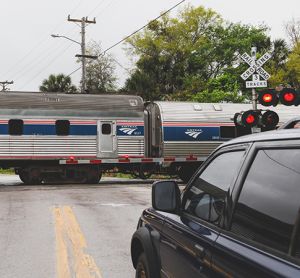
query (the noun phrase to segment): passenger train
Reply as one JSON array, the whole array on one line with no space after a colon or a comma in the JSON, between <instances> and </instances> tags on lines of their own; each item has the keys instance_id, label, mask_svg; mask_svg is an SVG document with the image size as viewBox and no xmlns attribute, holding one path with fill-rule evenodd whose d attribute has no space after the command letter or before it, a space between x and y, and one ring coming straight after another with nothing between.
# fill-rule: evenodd
<instances>
[{"instance_id":1,"label":"passenger train","mask_svg":"<svg viewBox=\"0 0 300 278\"><path fill-rule=\"evenodd\" d=\"M183 102L144 102L141 97L130 95L86 95L31 92L10 92L0 93L0 168L13 168L23 182L27 184L36 184L50 182L65 182L98 183L103 172L112 170L127 173L132 173L142 178L146 178L153 173L165 173L177 175L184 181L188 180L194 171L219 144L244 132L236 128L232 119L235 113L251 109L251 104L233 104L225 103L218 104ZM298 115L298 109L293 107L278 106L276 110L282 122Z\"/></svg>"}]
</instances>

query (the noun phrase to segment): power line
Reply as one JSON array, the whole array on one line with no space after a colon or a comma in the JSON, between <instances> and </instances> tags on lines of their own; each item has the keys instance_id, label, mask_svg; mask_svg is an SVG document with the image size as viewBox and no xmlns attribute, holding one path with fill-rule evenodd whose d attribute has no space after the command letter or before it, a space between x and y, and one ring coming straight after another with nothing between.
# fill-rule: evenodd
<instances>
[{"instance_id":1,"label":"power line","mask_svg":"<svg viewBox=\"0 0 300 278\"><path fill-rule=\"evenodd\" d=\"M183 0L181 1L163 13L157 17L153 19L143 26L141 27L137 30L132 33L116 43L106 49L101 53L100 52L99 56L105 54L105 53L126 40L137 33L142 30L154 21L162 17L174 9L181 4L187 0Z\"/></svg>"},{"instance_id":2,"label":"power line","mask_svg":"<svg viewBox=\"0 0 300 278\"><path fill-rule=\"evenodd\" d=\"M49 36L47 35L39 40L37 44L33 46L30 50L12 66L6 70L5 74L7 75L9 73L17 66L18 66L39 47L47 40ZM82 4L83 0L79 0L78 4L72 9L72 13L73 12L78 9L81 4ZM64 22L65 21L61 21L54 27L52 32L51 33L55 32L56 29L61 26ZM12 73L11 76L13 76Z\"/></svg>"},{"instance_id":3,"label":"power line","mask_svg":"<svg viewBox=\"0 0 300 278\"><path fill-rule=\"evenodd\" d=\"M113 0L109 2L108 5L106 5L101 11L100 10L98 14L96 14L96 17L100 16L106 9L110 7L114 4L115 4L116 0Z\"/></svg>"},{"instance_id":4,"label":"power line","mask_svg":"<svg viewBox=\"0 0 300 278\"><path fill-rule=\"evenodd\" d=\"M92 9L90 13L88 13L88 16L91 16L92 12L94 12L96 10L101 6L102 6L103 3L104 5L105 0L102 1L101 0L93 10Z\"/></svg>"},{"instance_id":5,"label":"power line","mask_svg":"<svg viewBox=\"0 0 300 278\"><path fill-rule=\"evenodd\" d=\"M126 71L130 74L131 74L131 71L129 69L125 67L121 64L114 58L111 56L110 57L118 66L119 64L119 68L120 67Z\"/></svg>"},{"instance_id":6,"label":"power line","mask_svg":"<svg viewBox=\"0 0 300 278\"><path fill-rule=\"evenodd\" d=\"M45 61L49 61L49 59L51 56L59 51L61 53L62 50L64 53L64 49L69 48L69 43L67 46L61 45L60 45L57 47L49 47L47 51L43 53L30 63L25 65L17 70L13 76L16 79L18 79L26 73L30 72L38 66L45 63Z\"/></svg>"},{"instance_id":7,"label":"power line","mask_svg":"<svg viewBox=\"0 0 300 278\"><path fill-rule=\"evenodd\" d=\"M60 56L69 49L72 45L72 43L71 43L56 56L44 67L32 78L27 82L22 85L21 88L22 89L25 85L29 84L37 77L46 69Z\"/></svg>"},{"instance_id":8,"label":"power line","mask_svg":"<svg viewBox=\"0 0 300 278\"><path fill-rule=\"evenodd\" d=\"M81 66L75 70L66 76L69 77L70 76L81 69L82 67Z\"/></svg>"},{"instance_id":9,"label":"power line","mask_svg":"<svg viewBox=\"0 0 300 278\"><path fill-rule=\"evenodd\" d=\"M169 9L150 21L146 24L135 31L121 40L111 46L103 51L104 52L100 53L98 57L101 55L105 55L107 51L108 51L120 44L135 34L142 30L154 21L162 17L180 5L186 1L187 0L183 0L173 6ZM35 78L50 64L51 64L59 57L61 53L58 55L53 59L51 61L49 64L35 75L33 79L31 79L29 83ZM122 68L129 72L129 70L122 66L119 62L114 59L115 62ZM67 76L69 76L81 69L81 67L72 72ZM69 46L62 51L63 52L64 52L71 46ZM97 8L101 6L99 5L104 2L100 2L97 6ZM106 8L110 6L111 4L111 3L105 7ZM81 3L80 1L79 5Z\"/></svg>"},{"instance_id":10,"label":"power line","mask_svg":"<svg viewBox=\"0 0 300 278\"><path fill-rule=\"evenodd\" d=\"M181 1L160 15L153 19L143 26L129 35L124 38L106 49L98 55L98 59L101 55L105 55L107 51L108 51L121 43L126 40L130 37L142 30L154 21L162 17L174 9L181 4L187 0L183 0ZM111 57L118 65L129 73L130 73L129 69L126 68L120 64L117 60L112 57ZM75 70L68 75L69 76L81 69L79 68Z\"/></svg>"}]
</instances>

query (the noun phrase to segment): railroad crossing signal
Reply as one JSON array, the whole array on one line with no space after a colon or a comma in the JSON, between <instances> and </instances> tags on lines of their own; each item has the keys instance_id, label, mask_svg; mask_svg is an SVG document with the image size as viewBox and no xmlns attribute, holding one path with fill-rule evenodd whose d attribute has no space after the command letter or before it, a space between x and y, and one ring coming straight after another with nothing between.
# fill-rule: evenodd
<instances>
[{"instance_id":1,"label":"railroad crossing signal","mask_svg":"<svg viewBox=\"0 0 300 278\"><path fill-rule=\"evenodd\" d=\"M270 130L275 129L279 121L279 117L277 113L273 111L269 110L268 110L264 112L261 110L250 110L246 111L243 111L234 115L234 122L237 127L247 128L251 128L256 127L261 128L264 130Z\"/></svg>"},{"instance_id":2,"label":"railroad crossing signal","mask_svg":"<svg viewBox=\"0 0 300 278\"><path fill-rule=\"evenodd\" d=\"M283 90L277 91L273 89L266 89L258 93L258 102L264 106L276 106L279 102L284 105L288 106L292 106L293 105L298 106L300 103L300 96L299 92L292 88L285 88L281 89Z\"/></svg>"},{"instance_id":3,"label":"railroad crossing signal","mask_svg":"<svg viewBox=\"0 0 300 278\"><path fill-rule=\"evenodd\" d=\"M244 72L241 75L241 76L246 82L246 88L260 88L267 87L267 81L270 77L270 74L263 69L262 65L268 61L272 56L269 52L266 53L256 61L254 57L252 57L245 52L245 53L240 56L242 60L246 62L250 67ZM252 81L246 81L248 79L252 74ZM260 80L260 76L262 79L264 80Z\"/></svg>"}]
</instances>

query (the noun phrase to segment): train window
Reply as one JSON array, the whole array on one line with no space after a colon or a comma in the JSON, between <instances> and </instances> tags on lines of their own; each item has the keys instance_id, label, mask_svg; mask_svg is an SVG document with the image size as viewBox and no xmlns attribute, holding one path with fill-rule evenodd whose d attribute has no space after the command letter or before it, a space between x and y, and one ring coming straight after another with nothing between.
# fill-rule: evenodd
<instances>
[{"instance_id":1,"label":"train window","mask_svg":"<svg viewBox=\"0 0 300 278\"><path fill-rule=\"evenodd\" d=\"M235 138L236 136L236 130L235 126L221 126L220 129L220 137L223 138Z\"/></svg>"},{"instance_id":2,"label":"train window","mask_svg":"<svg viewBox=\"0 0 300 278\"><path fill-rule=\"evenodd\" d=\"M102 125L102 134L107 135L111 134L111 124L107 123L103 124Z\"/></svg>"},{"instance_id":3,"label":"train window","mask_svg":"<svg viewBox=\"0 0 300 278\"><path fill-rule=\"evenodd\" d=\"M56 135L64 136L69 135L70 129L70 122L67 120L57 120L55 126L56 124Z\"/></svg>"},{"instance_id":4,"label":"train window","mask_svg":"<svg viewBox=\"0 0 300 278\"><path fill-rule=\"evenodd\" d=\"M12 119L8 121L9 129L9 135L22 135L23 133L23 120L17 119Z\"/></svg>"},{"instance_id":5,"label":"train window","mask_svg":"<svg viewBox=\"0 0 300 278\"><path fill-rule=\"evenodd\" d=\"M251 127L248 127L236 126L237 137L251 134L252 133L251 131Z\"/></svg>"}]
</instances>

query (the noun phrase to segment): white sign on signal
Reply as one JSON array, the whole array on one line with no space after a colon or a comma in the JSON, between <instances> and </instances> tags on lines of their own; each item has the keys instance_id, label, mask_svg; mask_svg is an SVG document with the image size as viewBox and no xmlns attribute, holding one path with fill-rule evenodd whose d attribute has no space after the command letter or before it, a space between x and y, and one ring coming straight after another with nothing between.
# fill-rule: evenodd
<instances>
[{"instance_id":1,"label":"white sign on signal","mask_svg":"<svg viewBox=\"0 0 300 278\"><path fill-rule=\"evenodd\" d=\"M270 78L270 74L265 71L262 67L262 65L268 61L271 57L272 56L269 52L266 53L256 61L255 61L246 53L245 53L240 56L242 60L246 62L250 67L243 73L242 72L241 77L245 80L246 80L252 75L256 73L260 75L264 80L268 80Z\"/></svg>"}]
</instances>

